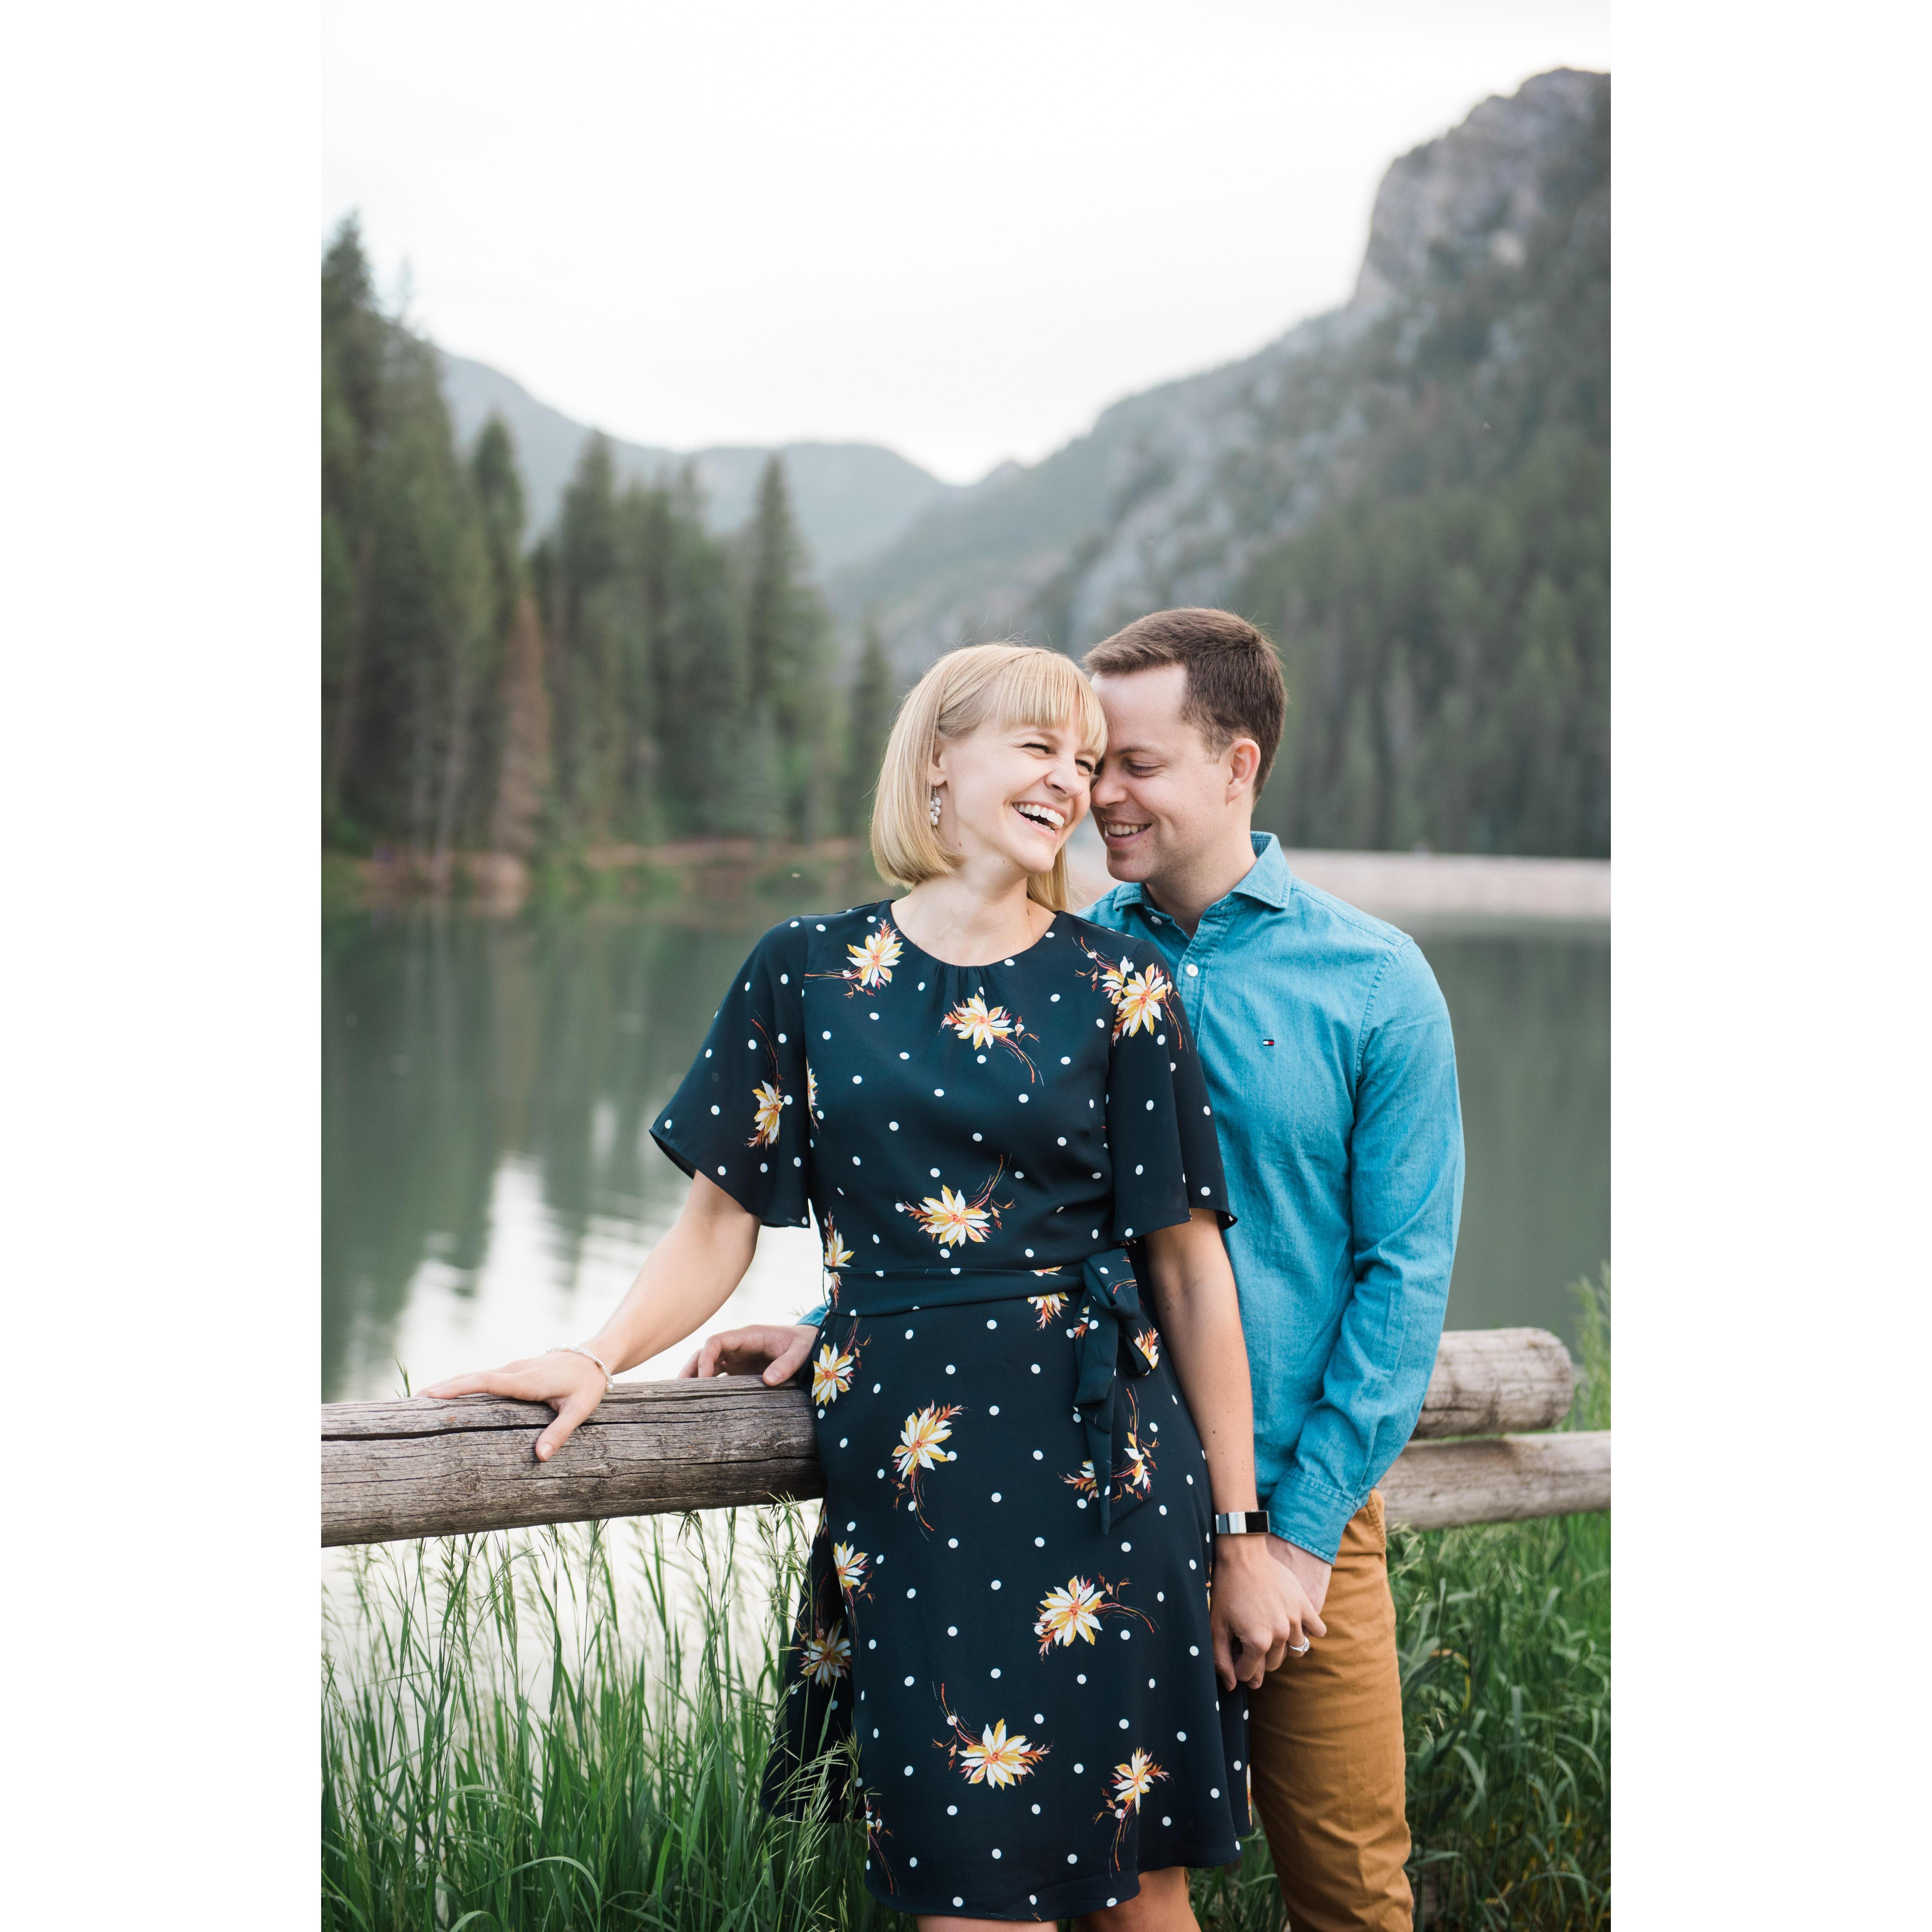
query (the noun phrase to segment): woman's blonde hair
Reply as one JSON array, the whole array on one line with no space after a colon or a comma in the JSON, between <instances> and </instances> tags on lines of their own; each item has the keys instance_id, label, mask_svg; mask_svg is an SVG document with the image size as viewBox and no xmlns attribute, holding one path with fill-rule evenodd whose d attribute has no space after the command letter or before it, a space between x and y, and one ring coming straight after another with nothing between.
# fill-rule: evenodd
<instances>
[{"instance_id":1,"label":"woman's blonde hair","mask_svg":"<svg viewBox=\"0 0 1932 1932\"><path fill-rule=\"evenodd\" d=\"M1074 725L1084 750L1099 758L1107 742L1105 715L1087 679L1070 659L1051 650L1004 642L960 647L938 658L902 702L884 757L872 819L870 844L874 866L881 877L907 887L955 872L959 862L943 844L929 818L928 764L940 740L959 739L988 724L998 730ZM1029 876L1028 897L1053 911L1070 908L1064 846L1050 871Z\"/></svg>"}]
</instances>

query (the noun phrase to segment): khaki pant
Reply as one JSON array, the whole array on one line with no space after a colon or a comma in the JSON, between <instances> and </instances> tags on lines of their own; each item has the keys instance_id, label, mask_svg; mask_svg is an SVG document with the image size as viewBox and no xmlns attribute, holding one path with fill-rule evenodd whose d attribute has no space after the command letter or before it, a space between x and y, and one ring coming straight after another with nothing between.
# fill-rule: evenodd
<instances>
[{"instance_id":1,"label":"khaki pant","mask_svg":"<svg viewBox=\"0 0 1932 1932\"><path fill-rule=\"evenodd\" d=\"M1321 1615L1328 1630L1305 1656L1287 1658L1250 1696L1251 1790L1286 1900L1290 1932L1412 1932L1414 1906L1403 1866L1411 1850L1405 1803L1405 1756L1394 1611L1388 1579L1383 1498L1377 1490L1346 1528Z\"/></svg>"}]
</instances>

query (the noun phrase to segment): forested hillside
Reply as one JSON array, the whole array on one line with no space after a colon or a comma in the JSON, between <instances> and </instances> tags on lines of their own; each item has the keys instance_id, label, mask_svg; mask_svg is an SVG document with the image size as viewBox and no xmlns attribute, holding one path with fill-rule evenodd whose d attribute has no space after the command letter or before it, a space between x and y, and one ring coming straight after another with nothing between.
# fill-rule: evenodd
<instances>
[{"instance_id":1,"label":"forested hillside","mask_svg":"<svg viewBox=\"0 0 1932 1932\"><path fill-rule=\"evenodd\" d=\"M1355 296L1244 362L1125 400L1055 456L942 496L880 553L814 586L784 461L765 459L740 527L720 536L696 467L644 474L601 436L582 441L554 515L532 544L520 457L502 413L477 418L482 364L460 386L474 434L452 424L444 358L377 303L353 222L336 236L323 266L323 662L325 833L340 848L402 848L446 868L457 850L564 854L592 843L734 833L800 839L860 830L897 692L955 643L1018 634L1078 653L1133 616L1174 603L1220 604L1252 616L1280 643L1292 692L1286 736L1258 818L1291 844L1599 856L1609 851L1610 80L1565 70L1538 76L1391 166L1378 193ZM848 512L869 516L907 480L875 464L837 482ZM556 457L579 429L516 392L505 406Z\"/></svg>"},{"instance_id":2,"label":"forested hillside","mask_svg":"<svg viewBox=\"0 0 1932 1932\"><path fill-rule=\"evenodd\" d=\"M604 439L587 442L551 528L527 548L524 490L508 429L492 418L465 453L454 437L433 346L380 309L354 222L334 238L322 269L322 643L324 837L338 849L400 846L446 868L455 850L485 848L520 856L602 840L738 834L807 839L861 824L892 694L877 641L860 657L854 718L832 678L830 620L807 569L780 459L766 461L746 528L726 539L707 530L695 480L620 482Z\"/></svg>"},{"instance_id":3,"label":"forested hillside","mask_svg":"<svg viewBox=\"0 0 1932 1932\"><path fill-rule=\"evenodd\" d=\"M1593 855L1608 852L1610 85L1607 76L1562 71L1539 76L1392 165L1379 191L1356 295L1342 310L1303 324L1249 360L1128 399L1105 413L1092 432L1039 465L927 514L881 556L833 580L834 604L849 618L874 610L903 676L956 641L1019 632L1077 653L1138 614L1176 603L1224 604L1259 622L1281 644L1292 692L1288 736L1259 815L1291 844Z\"/></svg>"}]
</instances>

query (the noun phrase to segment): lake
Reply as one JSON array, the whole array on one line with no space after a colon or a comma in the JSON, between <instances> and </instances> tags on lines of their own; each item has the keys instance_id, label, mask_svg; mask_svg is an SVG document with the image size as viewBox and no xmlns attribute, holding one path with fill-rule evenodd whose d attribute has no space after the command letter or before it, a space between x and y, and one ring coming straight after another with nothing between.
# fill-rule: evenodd
<instances>
[{"instance_id":1,"label":"lake","mask_svg":"<svg viewBox=\"0 0 1932 1932\"><path fill-rule=\"evenodd\" d=\"M328 917L322 933L322 1399L372 1399L586 1335L598 1324L677 1211L687 1184L646 1132L697 1052L724 986L760 932L802 908L770 896L649 909L597 904L491 920L430 907ZM1573 1333L1568 1284L1610 1255L1610 934L1608 926L1462 919L1412 926L1445 992L1455 1030L1468 1164L1449 1324L1457 1328L1532 1324ZM818 1300L817 1238L806 1230L766 1229L751 1272L712 1325L789 1318ZM632 1372L671 1374L688 1346Z\"/></svg>"}]
</instances>

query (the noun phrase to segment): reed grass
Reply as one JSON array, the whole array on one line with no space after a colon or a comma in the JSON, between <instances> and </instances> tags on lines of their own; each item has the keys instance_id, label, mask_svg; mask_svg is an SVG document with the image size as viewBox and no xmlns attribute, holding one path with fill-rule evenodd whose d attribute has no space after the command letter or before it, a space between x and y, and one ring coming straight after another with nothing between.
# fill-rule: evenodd
<instances>
[{"instance_id":1,"label":"reed grass","mask_svg":"<svg viewBox=\"0 0 1932 1932\"><path fill-rule=\"evenodd\" d=\"M776 1644L806 1549L806 1521L791 1508L378 1546L346 1558L326 1599L322 1770L323 1932L884 1932L904 1924L864 1889L862 1834L827 1819L821 1783L800 1822L770 1819L758 1799L777 1693ZM1609 1520L1600 1516L1394 1536L1390 1555L1401 1650L1419 1924L1592 1932L1609 1924ZM1196 1876L1196 1907L1204 1932L1281 1932L1284 1914L1258 1832L1236 1868ZM1581 1292L1586 1372L1573 1424L1608 1426L1609 1273Z\"/></svg>"}]
</instances>

